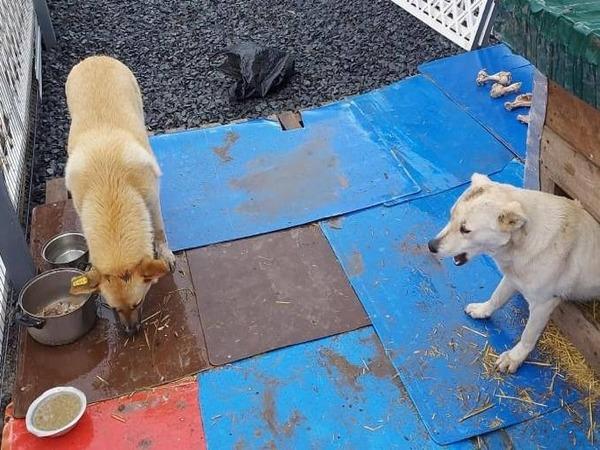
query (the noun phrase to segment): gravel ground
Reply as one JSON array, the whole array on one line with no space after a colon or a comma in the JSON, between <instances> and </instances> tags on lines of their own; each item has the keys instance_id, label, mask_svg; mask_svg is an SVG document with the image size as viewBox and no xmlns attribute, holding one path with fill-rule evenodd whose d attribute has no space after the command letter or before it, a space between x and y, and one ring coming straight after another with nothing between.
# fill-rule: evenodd
<instances>
[{"instance_id":1,"label":"gravel ground","mask_svg":"<svg viewBox=\"0 0 600 450\"><path fill-rule=\"evenodd\" d=\"M58 39L57 46L43 54L43 98L38 119L32 192L32 205L44 203L45 179L63 176L68 119L64 95L64 84L70 68L84 57L99 53L111 55L124 61L136 74L144 96L147 125L152 132L183 127L188 128L310 107L383 86L416 73L417 65L425 61L457 53L461 50L388 0L244 0L206 0L186 1L164 0L97 0L86 2L71 0L49 0L51 15ZM229 103L227 91L232 81L212 68L210 55L241 39L289 50L296 58L296 74L288 85L268 98L236 103ZM14 375L14 327L8 327L12 330L5 356L2 404L4 410Z\"/></svg>"},{"instance_id":2,"label":"gravel ground","mask_svg":"<svg viewBox=\"0 0 600 450\"><path fill-rule=\"evenodd\" d=\"M37 152L33 190L33 204L44 202L44 179L63 175L68 119L64 96L64 84L70 68L84 57L98 53L115 56L130 66L138 78L144 97L148 129L155 131L184 127L197 127L205 124L259 116L317 105L388 84L415 73L418 63L459 52L458 48L388 0L243 0L206 0L186 1L164 0L96 0L92 2L79 2L75 0L50 0L49 5L59 44L44 54L43 63L43 98L37 137ZM211 55L239 39L246 39L287 50L295 56L297 74L286 87L268 98L237 103L229 103L227 91L231 81L211 67Z\"/></svg>"}]
</instances>

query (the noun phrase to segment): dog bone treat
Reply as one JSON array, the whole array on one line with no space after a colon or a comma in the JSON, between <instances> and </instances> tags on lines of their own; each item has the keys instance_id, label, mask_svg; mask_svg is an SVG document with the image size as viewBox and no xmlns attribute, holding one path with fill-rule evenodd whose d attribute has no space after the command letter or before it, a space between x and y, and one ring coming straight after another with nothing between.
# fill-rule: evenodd
<instances>
[{"instance_id":1,"label":"dog bone treat","mask_svg":"<svg viewBox=\"0 0 600 450\"><path fill-rule=\"evenodd\" d=\"M515 100L511 102L507 101L504 105L508 111L519 108L524 107L531 107L532 99L532 93L522 94L517 96Z\"/></svg>"},{"instance_id":2,"label":"dog bone treat","mask_svg":"<svg viewBox=\"0 0 600 450\"><path fill-rule=\"evenodd\" d=\"M520 90L522 83L518 82L512 84L508 86L504 86L499 83L495 83L492 87L489 95L493 98L497 98L501 97L510 93L517 92Z\"/></svg>"},{"instance_id":3,"label":"dog bone treat","mask_svg":"<svg viewBox=\"0 0 600 450\"><path fill-rule=\"evenodd\" d=\"M510 72L502 71L492 75L488 74L484 68L477 73L476 83L478 86L482 86L488 82L492 82L500 84L504 86L510 85L512 80L512 76Z\"/></svg>"}]
</instances>

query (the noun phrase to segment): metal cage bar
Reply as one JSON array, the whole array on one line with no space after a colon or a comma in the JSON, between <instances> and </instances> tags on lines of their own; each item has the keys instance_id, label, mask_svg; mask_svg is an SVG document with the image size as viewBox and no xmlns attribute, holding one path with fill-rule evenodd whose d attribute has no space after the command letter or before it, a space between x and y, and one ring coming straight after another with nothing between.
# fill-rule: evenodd
<instances>
[{"instance_id":1,"label":"metal cage bar","mask_svg":"<svg viewBox=\"0 0 600 450\"><path fill-rule=\"evenodd\" d=\"M8 280L10 274L12 288L18 289L33 273L33 267L19 220L20 213L23 206L24 189L27 173L27 159L29 154L31 119L31 107L32 103L31 92L39 64L39 30L32 0L25 0L17 2L10 0L0 0L0 90L0 195L0 248L0 340L4 335L5 322L10 292Z\"/></svg>"}]
</instances>

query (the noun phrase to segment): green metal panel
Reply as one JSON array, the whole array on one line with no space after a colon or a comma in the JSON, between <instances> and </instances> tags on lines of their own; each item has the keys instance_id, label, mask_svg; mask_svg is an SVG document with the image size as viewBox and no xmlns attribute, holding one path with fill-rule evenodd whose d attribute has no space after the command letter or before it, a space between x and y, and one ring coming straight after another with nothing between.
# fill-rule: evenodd
<instances>
[{"instance_id":1,"label":"green metal panel","mask_svg":"<svg viewBox=\"0 0 600 450\"><path fill-rule=\"evenodd\" d=\"M546 76L596 108L600 108L600 0L501 0L499 4L495 29L504 41L537 66Z\"/></svg>"}]
</instances>

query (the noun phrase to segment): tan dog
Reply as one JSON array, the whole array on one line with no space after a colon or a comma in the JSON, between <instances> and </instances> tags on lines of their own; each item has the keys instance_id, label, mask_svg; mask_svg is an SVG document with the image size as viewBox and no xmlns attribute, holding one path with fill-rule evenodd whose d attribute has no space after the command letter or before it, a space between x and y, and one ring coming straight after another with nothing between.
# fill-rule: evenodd
<instances>
[{"instance_id":1,"label":"tan dog","mask_svg":"<svg viewBox=\"0 0 600 450\"><path fill-rule=\"evenodd\" d=\"M108 304L117 311L127 333L132 334L139 330L141 321L139 306L152 284L174 267L175 259L167 244L160 206L158 181L160 170L150 147L146 132L141 94L135 76L124 64L110 57L95 56L85 59L72 69L66 82L66 95L71 121L68 143L68 161L66 167L66 185L71 194L87 240L92 268L85 276L73 279L71 290L74 294L100 292Z\"/></svg>"}]
</instances>

